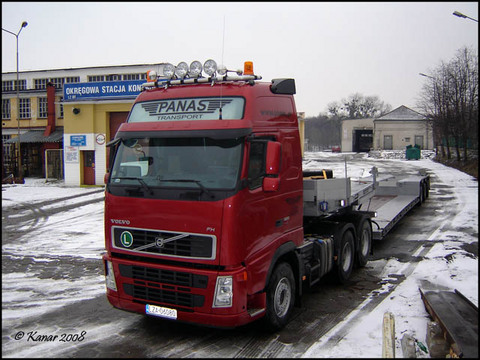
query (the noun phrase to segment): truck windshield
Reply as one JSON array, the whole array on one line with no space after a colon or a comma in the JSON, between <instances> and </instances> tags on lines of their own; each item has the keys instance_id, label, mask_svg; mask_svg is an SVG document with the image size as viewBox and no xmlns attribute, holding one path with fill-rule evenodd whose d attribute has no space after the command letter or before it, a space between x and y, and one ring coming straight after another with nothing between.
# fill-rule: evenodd
<instances>
[{"instance_id":1,"label":"truck windshield","mask_svg":"<svg viewBox=\"0 0 480 360\"><path fill-rule=\"evenodd\" d=\"M157 188L183 188L194 189L211 194L211 190L231 190L237 187L241 163L243 145L243 138L231 139L214 139L201 137L203 138L132 138L121 140L115 158L110 179L110 184L137 186L151 191Z\"/></svg>"}]
</instances>

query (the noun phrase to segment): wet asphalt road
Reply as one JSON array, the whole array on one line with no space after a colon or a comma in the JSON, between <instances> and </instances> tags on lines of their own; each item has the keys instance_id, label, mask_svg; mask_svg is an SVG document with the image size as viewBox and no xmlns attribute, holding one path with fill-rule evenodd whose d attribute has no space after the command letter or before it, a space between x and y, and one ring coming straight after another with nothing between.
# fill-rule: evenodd
<instances>
[{"instance_id":1,"label":"wet asphalt road","mask_svg":"<svg viewBox=\"0 0 480 360\"><path fill-rule=\"evenodd\" d=\"M391 274L387 281L378 277L382 270L382 261L375 261L360 269L356 269L348 285L338 285L326 278L302 297L302 306L296 309L290 322L281 332L268 333L259 322L230 330L209 328L157 319L114 309L103 295L69 304L39 316L20 318L14 321L2 322L2 357L22 357L26 355L36 357L106 357L111 358L169 357L300 357L309 348L367 298L372 299L364 311L371 310L393 291L408 275ZM401 262L411 264L412 269L435 243L427 239L458 210L455 204L445 208L445 203L454 198L452 188L442 183L440 178L432 177L430 197L423 205L412 210L383 241L374 243L372 260L396 258ZM2 275L34 271L39 278L58 279L74 279L86 276L102 276L103 272L101 261L70 256L51 256L49 261L40 263L33 257L12 257L2 251ZM2 244L27 236L30 228L20 226L28 223L31 228L38 229L52 213L69 210L63 207L44 209L46 202L33 205L18 204L17 208L10 208L2 214ZM30 214L20 218L13 216L21 206L27 206ZM51 341L34 341L42 335L59 337ZM478 244L465 249L478 257ZM388 292L377 291L388 281L392 286ZM14 340L21 331L25 333L22 339Z\"/></svg>"}]
</instances>

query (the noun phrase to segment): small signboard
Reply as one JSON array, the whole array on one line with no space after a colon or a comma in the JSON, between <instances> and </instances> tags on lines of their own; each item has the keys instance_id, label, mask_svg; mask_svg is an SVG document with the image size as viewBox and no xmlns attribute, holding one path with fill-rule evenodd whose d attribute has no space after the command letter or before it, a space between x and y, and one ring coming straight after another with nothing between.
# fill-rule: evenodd
<instances>
[{"instance_id":1,"label":"small signboard","mask_svg":"<svg viewBox=\"0 0 480 360\"><path fill-rule=\"evenodd\" d=\"M71 135L70 138L70 146L86 146L87 142L86 137L86 135Z\"/></svg>"}]
</instances>

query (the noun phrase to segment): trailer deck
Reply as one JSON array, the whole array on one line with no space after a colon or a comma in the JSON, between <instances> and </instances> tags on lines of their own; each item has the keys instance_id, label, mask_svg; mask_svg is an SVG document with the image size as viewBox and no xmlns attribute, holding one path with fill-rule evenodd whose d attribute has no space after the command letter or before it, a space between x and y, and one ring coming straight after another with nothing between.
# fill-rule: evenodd
<instances>
[{"instance_id":1,"label":"trailer deck","mask_svg":"<svg viewBox=\"0 0 480 360\"><path fill-rule=\"evenodd\" d=\"M382 240L395 225L414 207L425 199L429 185L429 178L427 174L399 176L386 176L378 177L377 171L374 167L371 172L372 176L355 180L348 178L330 178L310 176L304 178L304 215L313 217L328 216L347 206L352 206L358 210L375 212L376 216L372 218L372 231L374 240Z\"/></svg>"}]
</instances>

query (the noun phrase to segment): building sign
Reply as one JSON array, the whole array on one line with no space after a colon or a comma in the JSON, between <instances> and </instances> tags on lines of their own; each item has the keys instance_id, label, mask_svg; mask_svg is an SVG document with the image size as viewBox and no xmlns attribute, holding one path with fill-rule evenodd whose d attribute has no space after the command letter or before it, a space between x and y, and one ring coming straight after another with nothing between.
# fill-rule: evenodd
<instances>
[{"instance_id":1,"label":"building sign","mask_svg":"<svg viewBox=\"0 0 480 360\"><path fill-rule=\"evenodd\" d=\"M207 97L203 98L192 98L170 99L159 100L136 103L133 107L128 120L128 123L137 122L174 121L216 120L221 119L226 120L243 118L245 99L242 97Z\"/></svg>"},{"instance_id":2,"label":"building sign","mask_svg":"<svg viewBox=\"0 0 480 360\"><path fill-rule=\"evenodd\" d=\"M78 83L72 83L64 84L64 101L92 100L93 99L122 98L135 98L141 91L141 85L147 81L145 80L133 80L131 81L116 81L100 82Z\"/></svg>"},{"instance_id":3,"label":"building sign","mask_svg":"<svg viewBox=\"0 0 480 360\"><path fill-rule=\"evenodd\" d=\"M87 141L86 139L86 135L70 135L70 146L86 146Z\"/></svg>"},{"instance_id":4,"label":"building sign","mask_svg":"<svg viewBox=\"0 0 480 360\"><path fill-rule=\"evenodd\" d=\"M66 146L65 149L65 162L68 163L78 163L79 161L79 151L77 147Z\"/></svg>"}]
</instances>

